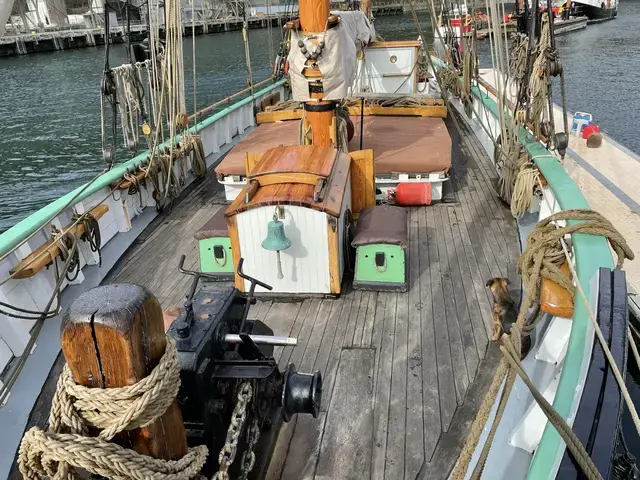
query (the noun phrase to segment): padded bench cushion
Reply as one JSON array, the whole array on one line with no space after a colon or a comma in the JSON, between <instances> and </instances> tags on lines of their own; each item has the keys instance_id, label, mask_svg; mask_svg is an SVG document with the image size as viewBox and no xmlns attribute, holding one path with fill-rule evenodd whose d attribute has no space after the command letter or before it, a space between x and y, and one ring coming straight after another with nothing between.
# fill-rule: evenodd
<instances>
[{"instance_id":1,"label":"padded bench cushion","mask_svg":"<svg viewBox=\"0 0 640 480\"><path fill-rule=\"evenodd\" d=\"M226 220L224 215L225 211L225 208L219 208L217 212L202 226L200 230L195 233L194 238L197 240L204 240L209 238L222 237L229 237Z\"/></svg>"},{"instance_id":2,"label":"padded bench cushion","mask_svg":"<svg viewBox=\"0 0 640 480\"><path fill-rule=\"evenodd\" d=\"M408 242L407 225L407 210L401 207L386 205L377 205L365 209L361 212L357 223L355 236L352 242L353 247L372 244L391 244L406 247Z\"/></svg>"}]
</instances>

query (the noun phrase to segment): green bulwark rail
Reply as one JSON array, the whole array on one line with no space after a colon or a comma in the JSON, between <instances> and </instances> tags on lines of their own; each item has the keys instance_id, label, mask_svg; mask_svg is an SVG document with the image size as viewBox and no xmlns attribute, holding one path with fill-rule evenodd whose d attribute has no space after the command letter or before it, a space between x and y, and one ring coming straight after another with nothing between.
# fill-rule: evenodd
<instances>
[{"instance_id":1,"label":"green bulwark rail","mask_svg":"<svg viewBox=\"0 0 640 480\"><path fill-rule=\"evenodd\" d=\"M0 235L0 257L4 256L15 248L28 237L59 215L69 202L68 208L85 199L96 192L122 179L124 174L128 171L134 171L147 163L148 151L144 151L126 162L118 165L88 184L81 186L39 210L12 227ZM282 79L235 103L221 111L199 122L196 127L191 127L188 132L194 135L230 113L281 86L285 83L287 79ZM157 147L161 149L169 145L169 140Z\"/></svg>"},{"instance_id":2,"label":"green bulwark rail","mask_svg":"<svg viewBox=\"0 0 640 480\"><path fill-rule=\"evenodd\" d=\"M590 322L588 310L580 296L576 294L574 301L574 317L568 347L558 387L553 404L556 411L565 419L569 417L576 392L584 355L591 351L591 346L587 345L587 333ZM556 157L549 152L541 143L531 138L523 130L521 141L531 157L544 176L562 210L577 209L589 209L589 205L577 186L569 176ZM599 236L578 233L572 235L575 265L579 281L588 299L590 296L591 281L600 267L613 268L614 264L607 240ZM527 480L553 479L564 452L564 442L551 424L547 423L544 432L529 469ZM497 119L499 114L498 106L495 101L477 87L472 87L472 92ZM578 223L572 220L569 224Z\"/></svg>"}]
</instances>

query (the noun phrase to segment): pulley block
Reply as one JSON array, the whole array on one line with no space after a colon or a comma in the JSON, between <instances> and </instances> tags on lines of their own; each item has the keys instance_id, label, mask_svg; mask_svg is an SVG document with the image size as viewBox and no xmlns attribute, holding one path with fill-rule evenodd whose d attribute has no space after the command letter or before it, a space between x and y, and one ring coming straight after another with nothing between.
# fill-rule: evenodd
<instances>
[{"instance_id":1,"label":"pulley block","mask_svg":"<svg viewBox=\"0 0 640 480\"><path fill-rule=\"evenodd\" d=\"M282 396L282 412L284 421L288 422L294 414L303 413L307 413L312 414L314 418L317 418L321 402L322 392L322 378L319 370L312 374L297 372L294 364L289 364L284 374L284 386Z\"/></svg>"},{"instance_id":2,"label":"pulley block","mask_svg":"<svg viewBox=\"0 0 640 480\"><path fill-rule=\"evenodd\" d=\"M107 146L102 149L102 154L104 162L109 165L113 165L115 162L115 147L112 145L108 146Z\"/></svg>"},{"instance_id":3,"label":"pulley block","mask_svg":"<svg viewBox=\"0 0 640 480\"><path fill-rule=\"evenodd\" d=\"M567 134L564 132L557 132L554 137L554 142L556 150L563 156L564 156L569 145L569 140Z\"/></svg>"}]
</instances>

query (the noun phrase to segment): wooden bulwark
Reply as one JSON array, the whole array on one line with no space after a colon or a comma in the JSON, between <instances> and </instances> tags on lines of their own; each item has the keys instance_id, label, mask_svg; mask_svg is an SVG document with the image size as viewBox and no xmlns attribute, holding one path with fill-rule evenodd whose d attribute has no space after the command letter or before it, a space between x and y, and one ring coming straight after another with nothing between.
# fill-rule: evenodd
<instances>
[{"instance_id":1,"label":"wooden bulwark","mask_svg":"<svg viewBox=\"0 0 640 480\"><path fill-rule=\"evenodd\" d=\"M50 240L34 251L26 257L18 264L9 271L14 279L20 279L29 278L37 274L40 270L53 263L54 259L61 253L58 244ZM93 208L90 213L96 220L99 219L107 213L109 209L108 205L102 204ZM74 234L78 238L84 234L84 226L81 222L70 228L70 232ZM63 230L68 230L68 226Z\"/></svg>"}]
</instances>

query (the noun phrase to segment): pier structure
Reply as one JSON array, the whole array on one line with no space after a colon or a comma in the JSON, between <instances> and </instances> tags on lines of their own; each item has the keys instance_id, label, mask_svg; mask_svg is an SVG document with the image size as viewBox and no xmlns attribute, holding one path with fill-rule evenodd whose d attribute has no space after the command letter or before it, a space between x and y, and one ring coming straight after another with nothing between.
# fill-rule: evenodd
<instances>
[{"instance_id":1,"label":"pier structure","mask_svg":"<svg viewBox=\"0 0 640 480\"><path fill-rule=\"evenodd\" d=\"M0 35L0 57L23 55L35 53L105 45L105 35L102 8L94 6L90 13L84 14L84 22L53 26L31 25L22 26L8 25L4 35ZM188 36L218 33L241 30L243 21L241 9L233 8L242 3L236 0L225 2L201 2L199 9L192 12L188 3L183 6L183 14L187 19L184 24L184 34ZM247 2L247 21L250 29L264 28L268 26L279 27L298 14L297 11L286 11L285 5L271 5L268 10L265 6L252 6ZM410 4L402 0L374 0L372 6L373 16L399 15L410 10ZM113 43L124 43L126 39L126 28L123 21L111 14L109 41ZM146 15L141 11L140 20L130 21L131 41L140 41L146 37L147 30ZM336 9L349 8L349 0L335 3L331 5ZM414 4L419 11L429 8L426 0L420 0ZM216 8L206 8L209 3Z\"/></svg>"}]
</instances>

